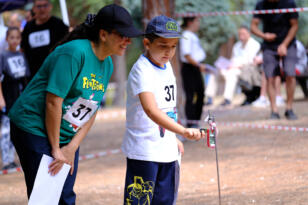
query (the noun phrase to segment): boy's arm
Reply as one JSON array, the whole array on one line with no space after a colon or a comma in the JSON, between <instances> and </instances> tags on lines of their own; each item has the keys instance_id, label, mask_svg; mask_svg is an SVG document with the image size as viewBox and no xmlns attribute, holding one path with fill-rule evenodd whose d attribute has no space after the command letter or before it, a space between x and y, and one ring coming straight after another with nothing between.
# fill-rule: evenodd
<instances>
[{"instance_id":1,"label":"boy's arm","mask_svg":"<svg viewBox=\"0 0 308 205\"><path fill-rule=\"evenodd\" d=\"M189 139L199 140L200 138L205 136L205 134L201 134L199 130L199 129L188 129L177 123L172 119L165 113L159 109L156 103L155 98L153 93L149 92L143 92L139 94L140 101L143 108L145 112L151 120L152 120L157 124L172 132L176 133L185 137Z\"/></svg>"}]
</instances>

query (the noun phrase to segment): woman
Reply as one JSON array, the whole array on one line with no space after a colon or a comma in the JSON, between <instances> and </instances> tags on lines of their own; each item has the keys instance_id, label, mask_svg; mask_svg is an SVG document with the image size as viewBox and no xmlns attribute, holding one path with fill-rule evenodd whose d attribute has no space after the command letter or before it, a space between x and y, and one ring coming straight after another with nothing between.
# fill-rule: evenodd
<instances>
[{"instance_id":1,"label":"woman","mask_svg":"<svg viewBox=\"0 0 308 205\"><path fill-rule=\"evenodd\" d=\"M40 69L11 109L9 116L11 120L12 140L16 148L25 175L28 197L30 196L42 154L51 155L55 159L49 166L49 173L53 175L58 174L64 162L72 166L64 185L59 204L75 204L76 197L73 188L76 176L78 163L79 146L93 123L99 106L108 84L113 68L110 54L123 55L127 46L131 42L130 37L135 37L143 34L133 27L132 19L128 12L122 7L113 4L102 8L96 16L89 14L86 22L78 26L46 59Z\"/></svg>"},{"instance_id":2,"label":"woman","mask_svg":"<svg viewBox=\"0 0 308 205\"><path fill-rule=\"evenodd\" d=\"M200 24L200 19L196 17L187 17L183 19L183 24L182 26L184 30L182 34L184 38L180 39L180 56L182 64L182 68L181 71L184 89L186 97L185 112L187 120L188 120L187 127L198 127L198 121L200 120L202 113L204 93L204 86L203 77L201 72L205 72L205 64L200 63L206 58L205 52L201 45L198 37L195 33L199 30Z\"/></svg>"}]
</instances>

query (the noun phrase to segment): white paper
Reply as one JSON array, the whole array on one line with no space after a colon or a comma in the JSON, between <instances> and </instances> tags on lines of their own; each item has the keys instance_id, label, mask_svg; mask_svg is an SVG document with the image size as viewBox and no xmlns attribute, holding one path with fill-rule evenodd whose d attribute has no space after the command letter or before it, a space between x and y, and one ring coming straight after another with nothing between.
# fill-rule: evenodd
<instances>
[{"instance_id":1,"label":"white paper","mask_svg":"<svg viewBox=\"0 0 308 205\"><path fill-rule=\"evenodd\" d=\"M49 164L53 161L53 158L46 155L43 155L39 167L34 184L34 185L29 201L28 205L57 205L59 202L64 183L66 179L70 169L70 165L66 164L64 164L62 168L59 172L59 173L54 176L50 175L50 173L48 173L49 167L48 169Z\"/></svg>"},{"instance_id":2,"label":"white paper","mask_svg":"<svg viewBox=\"0 0 308 205\"><path fill-rule=\"evenodd\" d=\"M231 62L230 60L222 56L219 56L219 57L215 62L214 64L216 68L217 67L219 69L228 69L229 65L230 67Z\"/></svg>"}]
</instances>

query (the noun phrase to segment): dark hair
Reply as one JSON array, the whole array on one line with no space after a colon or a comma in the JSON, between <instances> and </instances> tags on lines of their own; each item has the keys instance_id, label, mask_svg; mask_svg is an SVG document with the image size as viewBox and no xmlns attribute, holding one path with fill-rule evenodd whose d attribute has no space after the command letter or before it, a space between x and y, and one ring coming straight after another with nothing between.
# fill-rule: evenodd
<instances>
[{"instance_id":1,"label":"dark hair","mask_svg":"<svg viewBox=\"0 0 308 205\"><path fill-rule=\"evenodd\" d=\"M183 20L183 22L181 26L183 29L187 27L189 22L191 22L195 20L197 18L195 17L184 17Z\"/></svg>"},{"instance_id":2,"label":"dark hair","mask_svg":"<svg viewBox=\"0 0 308 205\"><path fill-rule=\"evenodd\" d=\"M12 31L16 30L17 31L21 34L21 32L19 28L14 26L15 27L8 27L7 31L6 32L6 37L8 37L11 32Z\"/></svg>"},{"instance_id":3,"label":"dark hair","mask_svg":"<svg viewBox=\"0 0 308 205\"><path fill-rule=\"evenodd\" d=\"M238 28L241 29L247 29L245 30L250 31L249 27L247 25L243 24Z\"/></svg>"},{"instance_id":4,"label":"dark hair","mask_svg":"<svg viewBox=\"0 0 308 205\"><path fill-rule=\"evenodd\" d=\"M149 33L151 34L145 34L144 37L148 39L151 43L156 39L160 38L161 37L153 33Z\"/></svg>"},{"instance_id":5,"label":"dark hair","mask_svg":"<svg viewBox=\"0 0 308 205\"><path fill-rule=\"evenodd\" d=\"M73 40L82 39L87 39L94 42L94 43L98 43L99 41L99 33L100 29L104 29L105 30L109 33L111 33L112 29L104 28L102 28L100 21L103 21L96 16L98 16L101 10L99 10L98 15L92 14L88 14L86 20L82 23L75 27L74 30L67 34L61 41L57 43L53 49L50 50L52 51L58 46L66 43Z\"/></svg>"}]
</instances>

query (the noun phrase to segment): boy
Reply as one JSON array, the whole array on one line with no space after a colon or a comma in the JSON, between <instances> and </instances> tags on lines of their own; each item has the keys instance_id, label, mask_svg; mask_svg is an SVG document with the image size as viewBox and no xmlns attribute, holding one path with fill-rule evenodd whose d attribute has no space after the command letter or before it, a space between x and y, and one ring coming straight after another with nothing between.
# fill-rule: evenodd
<instances>
[{"instance_id":1,"label":"boy","mask_svg":"<svg viewBox=\"0 0 308 205\"><path fill-rule=\"evenodd\" d=\"M176 187L178 146L175 134L181 135L189 139L198 140L206 134L200 133L199 129L185 128L177 123L176 104L176 83L172 68L169 60L174 56L177 44L180 37L180 28L176 21L165 16L157 16L151 20L147 26L144 40L145 54L141 55L133 67L128 78L127 95L126 131L122 147L123 152L127 157L127 167L124 200L124 204L129 205L138 204L151 205L159 204L170 205L174 204L177 192Z\"/></svg>"}]
</instances>

